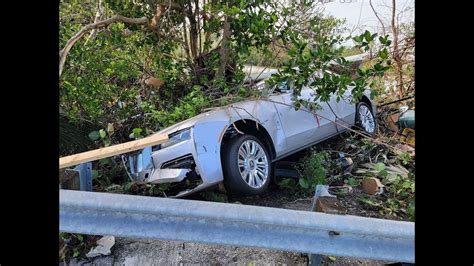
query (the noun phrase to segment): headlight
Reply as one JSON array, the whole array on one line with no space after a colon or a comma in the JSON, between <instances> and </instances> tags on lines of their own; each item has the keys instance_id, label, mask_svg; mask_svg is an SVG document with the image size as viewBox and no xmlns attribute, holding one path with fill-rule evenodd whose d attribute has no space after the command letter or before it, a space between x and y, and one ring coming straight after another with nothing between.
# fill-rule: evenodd
<instances>
[{"instance_id":1,"label":"headlight","mask_svg":"<svg viewBox=\"0 0 474 266\"><path fill-rule=\"evenodd\" d=\"M166 142L161 144L161 149L169 147L177 144L183 141L190 139L191 135L191 128L186 128L170 134L168 136L169 140Z\"/></svg>"}]
</instances>

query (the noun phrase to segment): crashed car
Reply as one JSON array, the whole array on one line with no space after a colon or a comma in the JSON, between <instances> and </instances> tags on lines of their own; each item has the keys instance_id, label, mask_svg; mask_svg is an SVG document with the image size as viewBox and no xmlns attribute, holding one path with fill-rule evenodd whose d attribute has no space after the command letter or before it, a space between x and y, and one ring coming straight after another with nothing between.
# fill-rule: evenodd
<instances>
[{"instance_id":1,"label":"crashed car","mask_svg":"<svg viewBox=\"0 0 474 266\"><path fill-rule=\"evenodd\" d=\"M376 130L375 105L370 99L370 91L366 90L363 96L354 103L349 88L339 102L333 94L328 102L318 102L322 109L315 111L316 115L304 108L295 109L292 100L292 86L285 83L275 89L268 97L243 101L206 112L162 130L155 134L168 134L169 140L165 143L144 149L136 153L123 157L131 178L135 181L155 184L176 183L183 184L183 188L171 197L181 197L216 185L223 182L227 192L243 195L254 195L264 192L272 178L274 162L280 159L339 134L352 127L356 127L371 135ZM315 92L310 87L302 88L300 99L313 100ZM261 81L258 85L261 89L265 87Z\"/></svg>"}]
</instances>

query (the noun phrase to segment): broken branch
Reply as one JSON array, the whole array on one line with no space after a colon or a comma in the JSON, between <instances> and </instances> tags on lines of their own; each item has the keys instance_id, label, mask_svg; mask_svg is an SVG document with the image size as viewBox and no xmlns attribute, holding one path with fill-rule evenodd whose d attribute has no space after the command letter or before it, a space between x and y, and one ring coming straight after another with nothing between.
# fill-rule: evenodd
<instances>
[{"instance_id":1,"label":"broken branch","mask_svg":"<svg viewBox=\"0 0 474 266\"><path fill-rule=\"evenodd\" d=\"M129 24L144 25L149 27L149 23L148 18L144 17L140 18L132 18L124 17L120 15L116 15L111 18L94 23L87 25L80 30L73 36L69 39L63 49L59 51L60 60L59 65L59 76L61 76L66 59L69 52L72 47L83 35L89 31L103 27L105 27L113 23L117 22L121 22Z\"/></svg>"},{"instance_id":2,"label":"broken branch","mask_svg":"<svg viewBox=\"0 0 474 266\"><path fill-rule=\"evenodd\" d=\"M168 5L162 4L157 7L157 11L151 21L146 17L136 18L130 18L119 15L116 15L110 18L100 21L95 22L91 24L85 26L69 39L63 49L59 51L59 55L60 59L59 64L59 78L62 74L63 70L67 56L70 50L75 43L82 38L84 34L92 30L95 30L99 28L106 27L113 23L120 22L128 24L138 25L142 25L146 27L150 30L156 30L158 23L165 11L170 8L179 10L183 8L178 4L170 2Z\"/></svg>"}]
</instances>

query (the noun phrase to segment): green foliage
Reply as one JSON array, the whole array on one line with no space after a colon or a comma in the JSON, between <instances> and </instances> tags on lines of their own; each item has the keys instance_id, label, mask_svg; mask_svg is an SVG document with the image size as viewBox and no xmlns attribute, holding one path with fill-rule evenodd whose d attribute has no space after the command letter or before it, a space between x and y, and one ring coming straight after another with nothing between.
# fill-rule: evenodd
<instances>
[{"instance_id":1,"label":"green foliage","mask_svg":"<svg viewBox=\"0 0 474 266\"><path fill-rule=\"evenodd\" d=\"M285 178L278 182L278 186L283 189L290 191L295 191L297 187L297 181L293 180L295 179L287 178Z\"/></svg>"},{"instance_id":2,"label":"green foliage","mask_svg":"<svg viewBox=\"0 0 474 266\"><path fill-rule=\"evenodd\" d=\"M355 55L361 54L364 52L359 48L361 47L354 46L353 47L347 48L346 48L342 51L341 56L346 57L352 56Z\"/></svg>"},{"instance_id":3,"label":"green foliage","mask_svg":"<svg viewBox=\"0 0 474 266\"><path fill-rule=\"evenodd\" d=\"M333 44L343 39L339 37L329 37L340 32L344 21L325 16L313 1L305 1L283 5L274 1L258 1L238 0L231 4L224 2L209 2L203 8L209 15L202 31L193 33L199 35L211 33L211 43L204 43L204 51L213 48L213 43L217 43L223 25L221 13L229 17L231 31L229 44L231 70L224 79L214 79L212 72L219 68L220 58L217 48L194 58L187 56L182 45L182 15L178 8L170 10L160 23L158 32L147 30L142 26L115 23L98 30L94 36L81 38L70 51L60 83L60 108L73 120L87 119L100 124L110 123L119 124L131 117L151 113L144 124L166 126L190 117L207 105L208 98L207 89L217 89L226 94L233 94L245 97L256 94L242 85L245 77L241 66L257 54L262 55L264 60L281 64L288 70L295 65L304 70L302 74L289 73L300 77L296 80L297 86L302 86L318 64L309 67L309 63L317 59L327 62L340 53L340 49L332 49ZM65 1L60 4L60 46L63 47L67 40L84 25L94 21L96 1L72 2ZM106 1L104 18L116 14L136 18L144 16L151 18L155 14L158 2L140 1ZM158 90L143 85L142 78L148 75L164 80L165 84ZM326 75L320 83L324 86L327 82L336 83L341 88L348 84L349 79ZM321 88L322 98L326 98L329 85ZM177 1L184 9L190 5L190 1ZM285 63L275 61L280 53ZM201 93L196 92L195 86L200 86ZM192 103L196 108L187 106Z\"/></svg>"},{"instance_id":4,"label":"green foliage","mask_svg":"<svg viewBox=\"0 0 474 266\"><path fill-rule=\"evenodd\" d=\"M293 99L296 103L296 107L304 106L311 110L315 108L314 101L319 100L326 102L330 100L330 94L335 93L338 101L350 87L353 100L357 101L369 85L373 88L374 82L368 82L375 77L381 77L389 68L387 57L388 53L387 49L389 42L386 37L380 38L383 42L382 47L384 47L378 55L373 64L365 69L358 69L356 78L348 73L335 74L329 71L331 65L335 62L342 68L349 68L349 64L342 55L344 50L341 46L346 39L336 35L323 37L318 44L311 44L302 36L289 30L285 41L289 43L292 48L288 51L289 61L283 65L282 69L267 82L270 87L275 86L283 82L291 81L293 85ZM374 42L377 35L367 31L362 34L353 38L356 43L356 48L367 51ZM300 95L301 90L304 86L308 86L314 89L316 95L313 99L307 100L301 100L296 97ZM314 74L320 71L320 74Z\"/></svg>"},{"instance_id":5,"label":"green foliage","mask_svg":"<svg viewBox=\"0 0 474 266\"><path fill-rule=\"evenodd\" d=\"M138 139L142 138L142 131L144 131L140 128L134 128L132 131L131 135L130 133L130 138Z\"/></svg>"},{"instance_id":6,"label":"green foliage","mask_svg":"<svg viewBox=\"0 0 474 266\"><path fill-rule=\"evenodd\" d=\"M407 177L397 174L389 173L386 169L386 165L382 163L378 163L374 165L374 170L376 171L376 175L382 178L381 181L386 187L385 196L386 194L387 199L382 205L389 213L398 212L402 210L407 214L410 220L414 220L415 198L415 176L413 173L409 173Z\"/></svg>"},{"instance_id":7,"label":"green foliage","mask_svg":"<svg viewBox=\"0 0 474 266\"><path fill-rule=\"evenodd\" d=\"M68 261L72 258L85 258L85 256L94 245L96 245L96 242L99 238L99 236L78 234L70 233L60 232L59 237L60 246L60 250L59 259Z\"/></svg>"},{"instance_id":8,"label":"green foliage","mask_svg":"<svg viewBox=\"0 0 474 266\"><path fill-rule=\"evenodd\" d=\"M89 139L97 143L101 143L102 145L100 146L104 146L106 147L111 145L111 142L109 134L106 130L102 129L98 130L100 131L93 131L88 134Z\"/></svg>"},{"instance_id":9,"label":"green foliage","mask_svg":"<svg viewBox=\"0 0 474 266\"><path fill-rule=\"evenodd\" d=\"M187 119L197 115L205 108L209 106L209 100L204 94L199 86L195 86L193 90L179 101L175 107L169 110L163 110L157 111L153 105L147 104L142 104L141 108L145 111L151 112L151 119L159 124L163 127L167 127L176 123Z\"/></svg>"},{"instance_id":10,"label":"green foliage","mask_svg":"<svg viewBox=\"0 0 474 266\"><path fill-rule=\"evenodd\" d=\"M353 177L350 177L347 179L343 181L348 185L352 187L356 187L360 185L361 183L361 181Z\"/></svg>"},{"instance_id":11,"label":"green foliage","mask_svg":"<svg viewBox=\"0 0 474 266\"><path fill-rule=\"evenodd\" d=\"M118 193L138 195L147 196L162 197L166 195L165 192L169 189L170 185L169 183L161 184L140 183L132 182L127 182L120 185L116 184L111 184L111 183L106 186L104 184L104 191L112 193Z\"/></svg>"},{"instance_id":12,"label":"green foliage","mask_svg":"<svg viewBox=\"0 0 474 266\"><path fill-rule=\"evenodd\" d=\"M327 161L329 160L329 156L327 152L316 152L315 150L311 150L309 154L305 157L296 165L296 169L299 173L300 177L298 181L298 185L306 192L310 192L314 191L315 186L319 184L327 184Z\"/></svg>"},{"instance_id":13,"label":"green foliage","mask_svg":"<svg viewBox=\"0 0 474 266\"><path fill-rule=\"evenodd\" d=\"M199 194L205 199L209 201L220 202L224 202L222 203L228 202L227 199L226 195L216 192L208 190L204 191Z\"/></svg>"},{"instance_id":14,"label":"green foliage","mask_svg":"<svg viewBox=\"0 0 474 266\"><path fill-rule=\"evenodd\" d=\"M411 160L413 160L411 155L410 154L406 152L401 152L403 153L400 153L397 157L400 162L404 165L407 165L413 161Z\"/></svg>"},{"instance_id":15,"label":"green foliage","mask_svg":"<svg viewBox=\"0 0 474 266\"><path fill-rule=\"evenodd\" d=\"M175 88L187 80L187 76L184 72L184 59L177 60L171 53L176 49L177 43L164 38L158 42L155 35L151 32L140 30L143 26L131 26L116 22L105 29L99 29L95 37L89 38L88 34L76 43L69 53L63 74L60 80L60 108L66 113L69 118L79 122L82 118L99 123L113 122L117 123L130 117L141 113L139 102L148 102L155 105L159 96L164 95L173 103L181 93L173 93ZM96 1L86 1L81 3L71 2L61 2L60 11L61 22L60 33L60 46L63 47L66 41L84 25L94 21ZM131 9L131 3L127 4L109 1L106 7L108 17L116 13L133 17L151 14L151 10L141 10L136 6L144 6L136 3ZM143 85L140 81L146 74L167 81L160 91Z\"/></svg>"}]
</instances>

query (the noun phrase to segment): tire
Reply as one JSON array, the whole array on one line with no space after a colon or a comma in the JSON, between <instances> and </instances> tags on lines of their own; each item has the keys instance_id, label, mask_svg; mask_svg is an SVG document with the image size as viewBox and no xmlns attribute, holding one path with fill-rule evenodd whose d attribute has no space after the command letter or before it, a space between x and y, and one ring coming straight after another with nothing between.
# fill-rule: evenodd
<instances>
[{"instance_id":1,"label":"tire","mask_svg":"<svg viewBox=\"0 0 474 266\"><path fill-rule=\"evenodd\" d=\"M246 195L256 195L265 191L270 182L273 171L270 154L267 149L256 137L247 134L245 135L239 135L229 140L224 146L222 157L222 162L224 177L224 183L226 188L231 194Z\"/></svg>"},{"instance_id":2,"label":"tire","mask_svg":"<svg viewBox=\"0 0 474 266\"><path fill-rule=\"evenodd\" d=\"M364 102L361 102L356 105L356 112L355 125L356 129L363 131L366 134L371 136L375 134L377 127L377 123L375 117L371 108L368 104Z\"/></svg>"}]
</instances>

